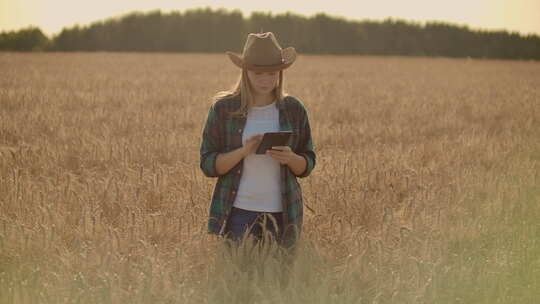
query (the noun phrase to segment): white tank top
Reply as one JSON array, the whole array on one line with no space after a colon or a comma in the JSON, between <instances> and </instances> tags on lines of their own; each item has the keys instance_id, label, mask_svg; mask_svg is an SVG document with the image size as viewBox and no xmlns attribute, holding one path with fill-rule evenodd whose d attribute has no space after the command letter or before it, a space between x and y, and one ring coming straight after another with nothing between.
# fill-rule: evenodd
<instances>
[{"instance_id":1,"label":"white tank top","mask_svg":"<svg viewBox=\"0 0 540 304\"><path fill-rule=\"evenodd\" d=\"M280 173L280 163L269 156L265 155L252 154L244 158L243 170L237 194L233 206L247 210L262 212L282 212ZM279 112L274 102L271 104L260 107L253 107L248 111L246 123L243 131L242 138L243 143L253 134L279 131Z\"/></svg>"}]
</instances>

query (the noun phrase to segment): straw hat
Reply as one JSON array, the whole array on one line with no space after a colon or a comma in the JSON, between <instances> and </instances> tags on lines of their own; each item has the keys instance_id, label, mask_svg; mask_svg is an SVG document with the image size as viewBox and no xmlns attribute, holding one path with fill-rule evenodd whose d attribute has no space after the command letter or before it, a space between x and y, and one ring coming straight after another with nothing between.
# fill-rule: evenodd
<instances>
[{"instance_id":1,"label":"straw hat","mask_svg":"<svg viewBox=\"0 0 540 304\"><path fill-rule=\"evenodd\" d=\"M240 68L249 70L262 72L282 70L288 68L295 60L297 55L295 50L292 46L284 49L281 48L272 32L267 32L265 33L250 33L247 38L242 55L231 52L226 52L233 63Z\"/></svg>"}]
</instances>

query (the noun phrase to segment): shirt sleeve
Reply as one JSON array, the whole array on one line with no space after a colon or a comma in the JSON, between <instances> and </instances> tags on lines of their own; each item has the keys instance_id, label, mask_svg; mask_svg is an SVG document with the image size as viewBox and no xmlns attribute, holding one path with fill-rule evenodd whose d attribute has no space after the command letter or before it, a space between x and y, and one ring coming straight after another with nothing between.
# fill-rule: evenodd
<instances>
[{"instance_id":1,"label":"shirt sleeve","mask_svg":"<svg viewBox=\"0 0 540 304\"><path fill-rule=\"evenodd\" d=\"M213 104L209 110L207 119L203 130L200 151L200 167L206 177L217 177L219 176L216 169L216 159L221 150L221 135L219 119L216 110L215 104Z\"/></svg>"},{"instance_id":2,"label":"shirt sleeve","mask_svg":"<svg viewBox=\"0 0 540 304\"><path fill-rule=\"evenodd\" d=\"M303 178L309 176L315 166L316 162L316 156L311 135L311 130L308 116L307 112L303 106L301 106L300 123L301 127L300 132L300 142L298 151L296 151L297 154L303 156L306 160L306 168L303 173L296 177Z\"/></svg>"}]
</instances>

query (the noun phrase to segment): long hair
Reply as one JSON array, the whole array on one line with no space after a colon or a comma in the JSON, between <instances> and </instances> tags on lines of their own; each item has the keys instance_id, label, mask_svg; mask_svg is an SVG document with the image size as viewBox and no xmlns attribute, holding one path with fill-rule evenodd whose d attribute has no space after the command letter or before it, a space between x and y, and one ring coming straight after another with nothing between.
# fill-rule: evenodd
<instances>
[{"instance_id":1,"label":"long hair","mask_svg":"<svg viewBox=\"0 0 540 304\"><path fill-rule=\"evenodd\" d=\"M229 90L221 91L217 93L214 97L214 102L224 98L239 97L240 99L240 108L237 110L229 113L230 115L235 116L243 116L247 115L248 110L253 106L253 99L252 88L248 76L246 69L242 69L242 72L234 86ZM274 89L274 94L276 98L278 103L282 102L283 98L288 95L284 91L283 70L279 70L279 77L277 86Z\"/></svg>"}]
</instances>

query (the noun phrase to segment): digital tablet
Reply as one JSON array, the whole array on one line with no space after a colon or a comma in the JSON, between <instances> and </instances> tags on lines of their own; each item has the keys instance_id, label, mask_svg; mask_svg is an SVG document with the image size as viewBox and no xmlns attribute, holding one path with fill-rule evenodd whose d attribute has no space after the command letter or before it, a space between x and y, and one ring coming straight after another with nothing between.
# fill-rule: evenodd
<instances>
[{"instance_id":1,"label":"digital tablet","mask_svg":"<svg viewBox=\"0 0 540 304\"><path fill-rule=\"evenodd\" d=\"M281 131L279 132L270 132L264 133L262 140L256 152L256 154L265 154L266 150L270 149L274 146L286 146L293 132L289 131Z\"/></svg>"}]
</instances>

